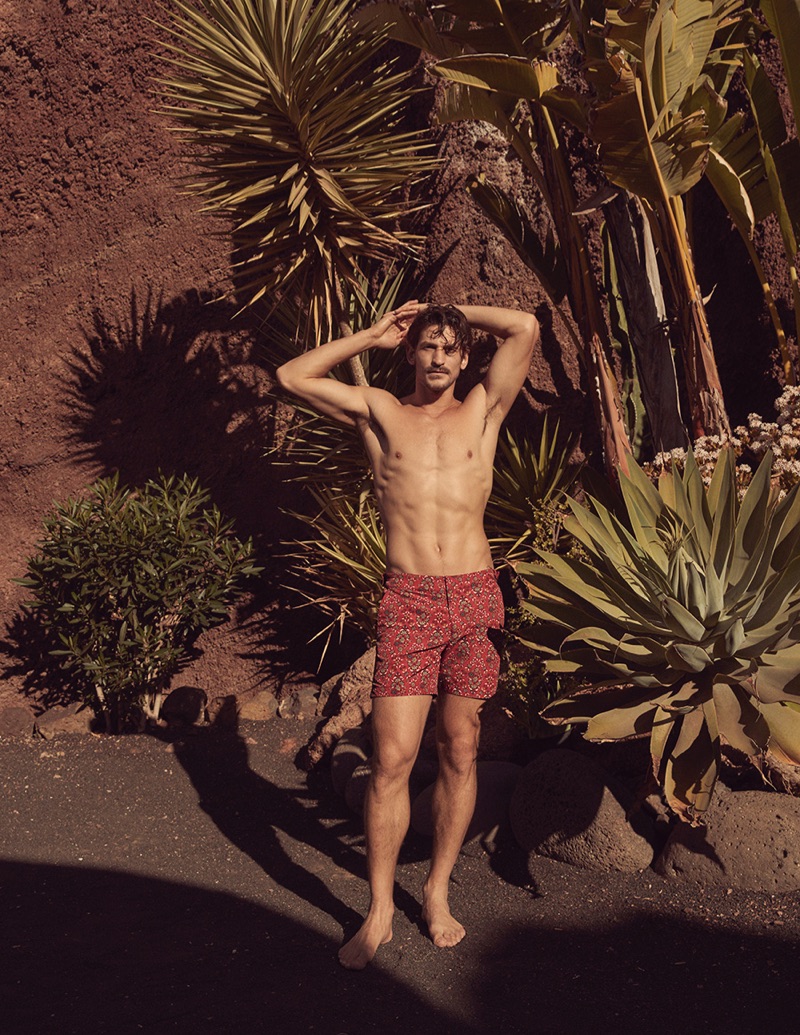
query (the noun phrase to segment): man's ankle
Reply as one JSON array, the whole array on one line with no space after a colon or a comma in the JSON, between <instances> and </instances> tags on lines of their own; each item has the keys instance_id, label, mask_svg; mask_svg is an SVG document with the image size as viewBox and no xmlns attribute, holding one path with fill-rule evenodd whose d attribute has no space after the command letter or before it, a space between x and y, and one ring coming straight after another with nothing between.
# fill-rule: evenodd
<instances>
[{"instance_id":1,"label":"man's ankle","mask_svg":"<svg viewBox=\"0 0 800 1035\"><path fill-rule=\"evenodd\" d=\"M377 920L391 920L394 914L395 908L394 903L372 902L369 907L367 917Z\"/></svg>"},{"instance_id":2,"label":"man's ankle","mask_svg":"<svg viewBox=\"0 0 800 1035\"><path fill-rule=\"evenodd\" d=\"M423 901L442 901L447 902L448 898L449 884L449 880L445 883L426 881L422 888Z\"/></svg>"}]
</instances>

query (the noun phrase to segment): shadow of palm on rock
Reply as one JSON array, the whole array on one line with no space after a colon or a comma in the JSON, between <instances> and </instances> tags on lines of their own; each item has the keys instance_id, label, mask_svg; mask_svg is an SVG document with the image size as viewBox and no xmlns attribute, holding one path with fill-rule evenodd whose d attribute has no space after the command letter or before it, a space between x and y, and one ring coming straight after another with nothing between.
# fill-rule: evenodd
<instances>
[{"instance_id":1,"label":"shadow of palm on rock","mask_svg":"<svg viewBox=\"0 0 800 1035\"><path fill-rule=\"evenodd\" d=\"M122 483L137 485L161 473L187 473L199 479L222 511L235 521L238 533L272 544L280 525L276 489L278 480L266 455L275 433L278 408L269 378L256 362L252 327L243 319L234 320L234 305L191 291L166 302L149 292L141 303L134 288L126 315L108 315L95 310L91 327L84 329L84 345L74 349L63 380L67 406L65 422L79 457L97 466L100 476L119 471Z\"/></svg>"}]
</instances>

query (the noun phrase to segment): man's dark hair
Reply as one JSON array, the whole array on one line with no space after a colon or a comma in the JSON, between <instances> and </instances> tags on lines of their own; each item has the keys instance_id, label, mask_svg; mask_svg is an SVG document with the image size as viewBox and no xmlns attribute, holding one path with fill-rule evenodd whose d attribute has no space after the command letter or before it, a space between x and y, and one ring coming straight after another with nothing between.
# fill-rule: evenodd
<instances>
[{"instance_id":1,"label":"man's dark hair","mask_svg":"<svg viewBox=\"0 0 800 1035\"><path fill-rule=\"evenodd\" d=\"M472 328L464 315L457 307L450 305L429 304L426 308L420 311L410 326L406 338L409 345L416 348L423 330L432 327L436 337L442 337L447 329L453 330L454 338L454 344L458 346L463 355L469 353L472 343Z\"/></svg>"}]
</instances>

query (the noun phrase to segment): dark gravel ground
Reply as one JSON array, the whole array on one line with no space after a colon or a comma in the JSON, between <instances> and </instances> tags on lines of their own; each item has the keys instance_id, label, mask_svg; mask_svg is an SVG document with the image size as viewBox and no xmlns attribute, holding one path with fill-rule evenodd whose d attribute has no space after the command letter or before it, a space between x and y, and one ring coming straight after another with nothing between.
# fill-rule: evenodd
<instances>
[{"instance_id":1,"label":"dark gravel ground","mask_svg":"<svg viewBox=\"0 0 800 1035\"><path fill-rule=\"evenodd\" d=\"M771 1028L798 1031L797 985L800 895L759 895L676 884L652 874L603 876L538 859L529 869L514 846L462 856L455 872L452 905L469 935L455 950L436 950L420 928L418 897L426 866L426 842L409 840L399 866L395 937L365 973L346 973L336 962L336 949L367 905L362 832L318 777L312 790L291 759L310 731L311 723L276 720L268 724L244 723L237 734L198 729L179 737L72 737L2 744L0 859L0 1031L16 1033L324 1033L328 1035L579 1033L588 1029L628 1033L756 1033Z\"/></svg>"}]
</instances>

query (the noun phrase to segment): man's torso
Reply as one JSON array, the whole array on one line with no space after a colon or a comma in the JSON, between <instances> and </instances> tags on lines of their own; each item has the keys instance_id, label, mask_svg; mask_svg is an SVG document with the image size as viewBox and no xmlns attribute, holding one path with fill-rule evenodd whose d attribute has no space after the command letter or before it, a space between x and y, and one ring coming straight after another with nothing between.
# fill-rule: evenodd
<instances>
[{"instance_id":1,"label":"man's torso","mask_svg":"<svg viewBox=\"0 0 800 1035\"><path fill-rule=\"evenodd\" d=\"M375 490L387 537L387 571L454 576L492 566L491 556L483 525L483 513L491 490L493 463L499 424L487 415L485 391L480 385L465 399L434 415L427 409L396 398L385 392L374 392L371 398L371 420L361 422L360 429L373 470Z\"/></svg>"}]
</instances>

